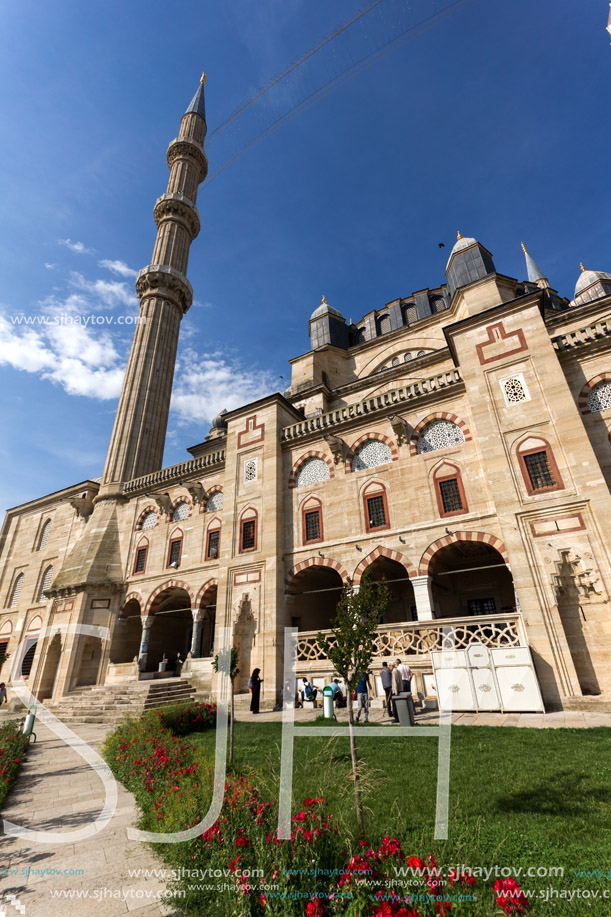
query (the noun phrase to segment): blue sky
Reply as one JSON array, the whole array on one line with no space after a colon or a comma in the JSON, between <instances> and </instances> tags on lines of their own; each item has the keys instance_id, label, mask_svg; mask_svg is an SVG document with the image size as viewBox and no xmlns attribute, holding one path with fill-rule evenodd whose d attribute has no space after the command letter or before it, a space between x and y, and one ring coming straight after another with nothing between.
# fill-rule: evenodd
<instances>
[{"instance_id":1,"label":"blue sky","mask_svg":"<svg viewBox=\"0 0 611 917\"><path fill-rule=\"evenodd\" d=\"M476 237L492 251L498 271L524 279L521 239L561 294L572 297L581 259L588 268L611 271L609 185L611 46L605 28L609 5L601 0L475 0L343 84L233 162L198 194L203 231L192 246L189 273L197 301L183 321L165 464L184 460L186 447L202 440L215 413L289 385L289 358L308 350L307 321L323 294L350 319L392 299L443 282L445 261L458 229ZM354 0L228 0L224 1L103 0L96 4L64 0L59 5L25 0L0 7L0 100L1 198L0 382L3 435L0 439L0 510L101 473L131 338L129 325L17 326L10 316L136 316L133 277L150 260L155 234L152 207L167 185L166 149L205 68L209 133L272 78L368 4ZM450 5L450 0L383 0L371 14L313 58L208 147L211 174L261 130L374 46Z\"/></svg>"}]
</instances>

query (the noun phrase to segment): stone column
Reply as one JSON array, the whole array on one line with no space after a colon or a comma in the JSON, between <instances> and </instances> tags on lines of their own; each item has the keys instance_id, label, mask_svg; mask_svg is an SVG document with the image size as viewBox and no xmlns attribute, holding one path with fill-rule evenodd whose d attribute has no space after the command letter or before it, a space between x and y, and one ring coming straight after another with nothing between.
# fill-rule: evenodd
<instances>
[{"instance_id":1,"label":"stone column","mask_svg":"<svg viewBox=\"0 0 611 917\"><path fill-rule=\"evenodd\" d=\"M432 578L426 575L411 578L411 583L413 587L417 612L417 619L420 621L432 620L434 616L433 611Z\"/></svg>"},{"instance_id":2,"label":"stone column","mask_svg":"<svg viewBox=\"0 0 611 917\"><path fill-rule=\"evenodd\" d=\"M150 615L141 615L142 631L141 641L138 656L138 667L140 672L144 672L146 668L150 633L150 630L154 622L154 616Z\"/></svg>"},{"instance_id":3,"label":"stone column","mask_svg":"<svg viewBox=\"0 0 611 917\"><path fill-rule=\"evenodd\" d=\"M200 656L198 649L200 644L202 624L202 616L201 609L196 609L192 609L193 625L191 647L191 654L192 658L196 658Z\"/></svg>"}]
</instances>

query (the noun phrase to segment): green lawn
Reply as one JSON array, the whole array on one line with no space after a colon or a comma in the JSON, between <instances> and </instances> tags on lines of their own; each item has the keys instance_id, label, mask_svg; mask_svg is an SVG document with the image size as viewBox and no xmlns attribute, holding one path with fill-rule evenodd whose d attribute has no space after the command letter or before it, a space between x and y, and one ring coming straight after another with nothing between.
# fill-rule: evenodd
<instances>
[{"instance_id":1,"label":"green lawn","mask_svg":"<svg viewBox=\"0 0 611 917\"><path fill-rule=\"evenodd\" d=\"M591 890L599 892L599 898L533 900L529 914L611 914L611 898L603 899L603 891L611 888L611 732L607 729L539 729L456 727L452 729L450 815L448 841L433 841L437 761L437 738L394 739L367 738L367 727L358 727L358 749L364 773L367 841L377 845L387 832L400 840L407 855L434 855L439 865L465 864L471 867L511 867L523 890ZM304 797L325 796L325 807L334 812L348 841L356 835L348 739L303 737L294 741L293 812L297 812ZM276 798L280 761L281 724L243 723L236 723L236 770L254 777L263 797ZM474 891L480 901L459 912L483 915L502 913L490 905L493 878L478 881ZM215 732L189 735L202 761L209 765L214 755ZM564 867L564 877L525 877L528 867ZM577 877L574 870L609 870L609 878Z\"/></svg>"}]
</instances>

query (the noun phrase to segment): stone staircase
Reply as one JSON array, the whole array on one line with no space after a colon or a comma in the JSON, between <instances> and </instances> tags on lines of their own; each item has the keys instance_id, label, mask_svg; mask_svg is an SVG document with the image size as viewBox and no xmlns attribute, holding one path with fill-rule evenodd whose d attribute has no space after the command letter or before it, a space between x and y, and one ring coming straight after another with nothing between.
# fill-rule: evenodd
<instances>
[{"instance_id":1,"label":"stone staircase","mask_svg":"<svg viewBox=\"0 0 611 917\"><path fill-rule=\"evenodd\" d=\"M43 702L48 709L65 723L100 723L117 724L127 716L140 716L144 711L191 699L197 691L187 680L180 678L169 678L163 680L127 683L123 684L80 687L59 700L47 700Z\"/></svg>"},{"instance_id":2,"label":"stone staircase","mask_svg":"<svg viewBox=\"0 0 611 917\"><path fill-rule=\"evenodd\" d=\"M611 713L611 697L608 695L585 695L562 699L562 710L567 711L585 713Z\"/></svg>"}]
</instances>

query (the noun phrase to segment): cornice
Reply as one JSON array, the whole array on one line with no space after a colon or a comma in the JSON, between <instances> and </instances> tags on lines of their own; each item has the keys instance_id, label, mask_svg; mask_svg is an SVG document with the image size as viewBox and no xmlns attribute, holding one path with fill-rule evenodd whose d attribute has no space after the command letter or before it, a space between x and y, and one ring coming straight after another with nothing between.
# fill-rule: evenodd
<instances>
[{"instance_id":1,"label":"cornice","mask_svg":"<svg viewBox=\"0 0 611 917\"><path fill-rule=\"evenodd\" d=\"M197 165L199 172L198 184L202 182L208 173L208 162L206 154L203 150L195 141L188 138L175 138L169 145L167 152L167 162L170 169L177 158L185 158L191 160Z\"/></svg>"},{"instance_id":2,"label":"cornice","mask_svg":"<svg viewBox=\"0 0 611 917\"><path fill-rule=\"evenodd\" d=\"M560 353L580 348L589 345L595 344L611 337L611 319L608 320L604 319L583 327L552 338L552 344L555 350Z\"/></svg>"},{"instance_id":3,"label":"cornice","mask_svg":"<svg viewBox=\"0 0 611 917\"><path fill-rule=\"evenodd\" d=\"M148 490L153 487L180 480L186 476L204 469L217 466L223 466L225 461L225 449L210 453L173 466L130 480L123 485L123 494L128 495L134 495Z\"/></svg>"},{"instance_id":4,"label":"cornice","mask_svg":"<svg viewBox=\"0 0 611 917\"><path fill-rule=\"evenodd\" d=\"M170 301L184 314L188 311L193 299L193 292L192 287L185 275L174 268L164 265L149 265L140 271L136 280L136 289L138 296L142 299L147 296L161 297Z\"/></svg>"},{"instance_id":5,"label":"cornice","mask_svg":"<svg viewBox=\"0 0 611 917\"><path fill-rule=\"evenodd\" d=\"M163 194L156 202L154 209L154 217L157 227L165 220L171 220L179 223L188 231L192 242L199 233L201 226L200 216L196 207L190 199L181 192Z\"/></svg>"}]
</instances>

